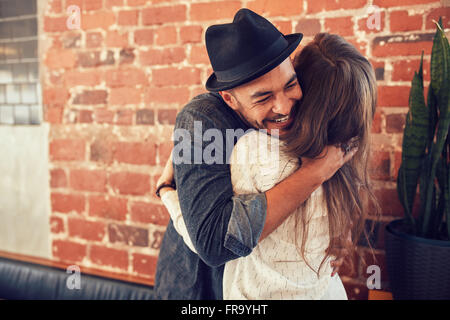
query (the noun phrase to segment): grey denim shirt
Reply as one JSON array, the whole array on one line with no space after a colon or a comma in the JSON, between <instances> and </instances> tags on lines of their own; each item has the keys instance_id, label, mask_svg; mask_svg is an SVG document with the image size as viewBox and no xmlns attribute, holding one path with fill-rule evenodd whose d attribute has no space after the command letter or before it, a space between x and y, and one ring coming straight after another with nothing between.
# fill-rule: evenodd
<instances>
[{"instance_id":1,"label":"grey denim shirt","mask_svg":"<svg viewBox=\"0 0 450 320\"><path fill-rule=\"evenodd\" d=\"M189 235L199 255L193 253L185 244L181 236L175 230L171 220L168 224L159 253L155 283L156 297L160 299L222 299L222 284L224 265L227 261L248 255L257 244L265 222L267 206L265 193L256 194L234 195L231 182L231 174L228 162L230 151L244 131L250 129L231 108L227 106L218 93L205 93L194 98L183 108L177 116L175 128L174 168L175 180L182 213ZM183 138L177 139L177 132L183 133ZM215 138L211 137L211 130L216 134ZM216 160L211 164L211 156ZM220 132L222 138L216 136Z\"/></svg>"}]
</instances>

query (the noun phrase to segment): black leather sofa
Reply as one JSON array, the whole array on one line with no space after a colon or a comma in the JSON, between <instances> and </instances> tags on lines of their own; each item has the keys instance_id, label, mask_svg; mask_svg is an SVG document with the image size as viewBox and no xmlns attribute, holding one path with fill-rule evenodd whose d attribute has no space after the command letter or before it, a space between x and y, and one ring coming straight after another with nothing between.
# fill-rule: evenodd
<instances>
[{"instance_id":1,"label":"black leather sofa","mask_svg":"<svg viewBox=\"0 0 450 320\"><path fill-rule=\"evenodd\" d=\"M80 278L80 289L74 288L70 289L67 283L67 278L72 275L63 269L15 259L0 256L0 299L12 300L16 299L49 300L152 300L154 296L152 287L146 285L103 277L84 273L81 269Z\"/></svg>"}]
</instances>

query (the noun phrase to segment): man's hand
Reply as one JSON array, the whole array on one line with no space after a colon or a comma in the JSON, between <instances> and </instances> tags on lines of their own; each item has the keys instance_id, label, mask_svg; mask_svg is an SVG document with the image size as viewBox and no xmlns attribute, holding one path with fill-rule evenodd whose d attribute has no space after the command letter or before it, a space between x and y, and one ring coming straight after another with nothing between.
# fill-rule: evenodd
<instances>
[{"instance_id":1,"label":"man's hand","mask_svg":"<svg viewBox=\"0 0 450 320\"><path fill-rule=\"evenodd\" d=\"M166 163L163 171L161 175L156 184L157 187L164 183L170 184L174 182L174 172L172 160L172 157L173 149ZM165 187L160 190L160 194L161 196L167 191L171 189L170 187Z\"/></svg>"},{"instance_id":2,"label":"man's hand","mask_svg":"<svg viewBox=\"0 0 450 320\"><path fill-rule=\"evenodd\" d=\"M342 149L342 148L330 145L330 146L325 147L321 154L316 158L313 159L305 157L301 158L302 162L302 168L307 168L315 172L319 176L322 183L328 180L348 161L353 157L356 152L357 152L358 148L354 148L350 150L346 155Z\"/></svg>"}]
</instances>

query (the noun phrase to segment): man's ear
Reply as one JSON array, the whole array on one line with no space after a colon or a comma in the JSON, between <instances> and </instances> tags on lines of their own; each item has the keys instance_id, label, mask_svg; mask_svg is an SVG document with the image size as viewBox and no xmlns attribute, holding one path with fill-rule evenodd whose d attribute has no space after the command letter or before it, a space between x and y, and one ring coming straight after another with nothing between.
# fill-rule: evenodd
<instances>
[{"instance_id":1,"label":"man's ear","mask_svg":"<svg viewBox=\"0 0 450 320\"><path fill-rule=\"evenodd\" d=\"M238 109L238 105L237 100L233 93L229 91L219 91L219 93L227 105L234 110L236 110Z\"/></svg>"}]
</instances>

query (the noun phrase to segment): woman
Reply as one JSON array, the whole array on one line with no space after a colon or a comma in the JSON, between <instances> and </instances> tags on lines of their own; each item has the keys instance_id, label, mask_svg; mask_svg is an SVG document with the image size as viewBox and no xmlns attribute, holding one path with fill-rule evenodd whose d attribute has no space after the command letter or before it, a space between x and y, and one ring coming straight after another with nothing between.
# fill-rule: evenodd
<instances>
[{"instance_id":1,"label":"woman","mask_svg":"<svg viewBox=\"0 0 450 320\"><path fill-rule=\"evenodd\" d=\"M309 159L319 157L327 145L347 145L347 149L359 146L356 155L320 187L281 225L267 237L259 242L250 255L227 262L224 269L223 288L223 299L348 299L339 275L331 276L330 260L340 258L344 247L348 253L354 253L358 239L363 231L369 197L377 207L369 185L368 172L369 136L376 105L376 82L371 64L354 47L339 36L320 33L294 58L294 66L304 95L292 112L294 120L284 135L279 138L281 147L277 163L256 160L243 162L237 159L259 159L258 154L263 153L272 158L270 153L278 152L278 137L269 136L267 145L258 143L263 132L254 131L243 136L234 147L230 166L234 193L240 194L264 192L291 174ZM195 252L185 227L175 191L165 192L162 198L170 214L176 229L183 237L187 245ZM350 245L347 236L351 235Z\"/></svg>"}]
</instances>

